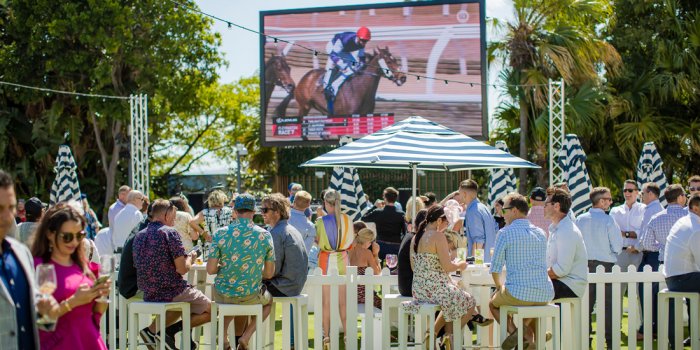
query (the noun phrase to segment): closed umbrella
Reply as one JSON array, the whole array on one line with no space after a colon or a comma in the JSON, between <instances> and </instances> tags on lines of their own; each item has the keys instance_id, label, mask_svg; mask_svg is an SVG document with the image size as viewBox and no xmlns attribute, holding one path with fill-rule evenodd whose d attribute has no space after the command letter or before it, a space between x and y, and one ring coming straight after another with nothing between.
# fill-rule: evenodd
<instances>
[{"instance_id":1,"label":"closed umbrella","mask_svg":"<svg viewBox=\"0 0 700 350\"><path fill-rule=\"evenodd\" d=\"M524 160L491 146L419 116L413 116L376 132L303 163L301 167L333 167L338 166L363 168L412 169L412 196L416 197L417 170L436 171L453 171L498 168L539 168L536 164Z\"/></svg>"},{"instance_id":2,"label":"closed umbrella","mask_svg":"<svg viewBox=\"0 0 700 350\"><path fill-rule=\"evenodd\" d=\"M495 203L498 199L503 197L507 194L515 191L516 185L513 168L497 168L490 171L489 182L488 202L491 208L493 208ZM509 154L510 152L505 141L500 140L495 142L495 147Z\"/></svg>"},{"instance_id":3,"label":"closed umbrella","mask_svg":"<svg viewBox=\"0 0 700 350\"><path fill-rule=\"evenodd\" d=\"M67 145L60 145L54 169L56 176L51 188L50 199L50 204L54 206L56 203L74 200L80 201L81 193L76 171L77 166L69 146Z\"/></svg>"},{"instance_id":4,"label":"closed umbrella","mask_svg":"<svg viewBox=\"0 0 700 350\"><path fill-rule=\"evenodd\" d=\"M330 188L339 192L341 196L341 203L343 211L354 221L360 220L363 214L367 212L369 208L360 180L358 172L356 168L348 167L335 167L331 179Z\"/></svg>"},{"instance_id":5,"label":"closed umbrella","mask_svg":"<svg viewBox=\"0 0 700 350\"><path fill-rule=\"evenodd\" d=\"M586 157L578 138L575 134L567 134L566 138L558 159L563 169L569 191L572 198L572 204L571 209L575 215L579 215L585 212L591 207L590 194L592 190L592 186L588 172L585 165Z\"/></svg>"},{"instance_id":6,"label":"closed umbrella","mask_svg":"<svg viewBox=\"0 0 700 350\"><path fill-rule=\"evenodd\" d=\"M663 162L655 146L654 142L646 142L643 147L637 166L637 170L636 174L638 187L641 189L644 184L650 182L656 183L659 186L661 195L659 199L664 208L667 204L664 194L665 190L668 185L666 177L663 171Z\"/></svg>"}]
</instances>

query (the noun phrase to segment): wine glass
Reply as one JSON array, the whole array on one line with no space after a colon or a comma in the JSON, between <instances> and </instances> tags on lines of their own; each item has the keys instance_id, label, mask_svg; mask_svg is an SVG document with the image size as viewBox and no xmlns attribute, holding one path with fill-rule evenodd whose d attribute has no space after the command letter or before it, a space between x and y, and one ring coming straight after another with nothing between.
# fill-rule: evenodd
<instances>
[{"instance_id":1,"label":"wine glass","mask_svg":"<svg viewBox=\"0 0 700 350\"><path fill-rule=\"evenodd\" d=\"M387 265L390 269L394 269L397 265L398 261L398 259L397 255L393 254L388 254L385 256L385 260Z\"/></svg>"},{"instance_id":2,"label":"wine glass","mask_svg":"<svg viewBox=\"0 0 700 350\"><path fill-rule=\"evenodd\" d=\"M40 264L36 266L36 278L42 298L49 298L49 296L53 294L57 287L57 279L55 269L53 264ZM40 319L37 320L37 324L46 325L50 325L56 322L47 315L43 315Z\"/></svg>"},{"instance_id":3,"label":"wine glass","mask_svg":"<svg viewBox=\"0 0 700 350\"><path fill-rule=\"evenodd\" d=\"M105 255L100 257L99 277L107 276L107 278L111 277L114 270L113 257L109 255ZM94 301L98 302L105 303L110 303L110 300L106 296L102 296ZM105 283L102 281L98 278L96 285L100 282Z\"/></svg>"}]
</instances>

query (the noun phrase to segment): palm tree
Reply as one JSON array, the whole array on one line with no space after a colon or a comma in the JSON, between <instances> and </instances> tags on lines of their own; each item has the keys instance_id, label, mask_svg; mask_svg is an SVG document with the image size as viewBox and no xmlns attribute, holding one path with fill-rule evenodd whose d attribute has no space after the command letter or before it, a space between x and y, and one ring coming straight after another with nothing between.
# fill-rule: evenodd
<instances>
[{"instance_id":1,"label":"palm tree","mask_svg":"<svg viewBox=\"0 0 700 350\"><path fill-rule=\"evenodd\" d=\"M596 26L600 25L600 19L610 18L613 10L607 1L598 0L514 0L514 20L500 25L504 35L502 40L490 43L489 47L490 57L499 58L507 65L506 82L521 86L515 91L510 91L519 107L519 156L524 159L531 159L528 149L528 140L540 145L536 162L544 166L539 178L544 178L546 173L546 155L540 154L546 149L530 131L530 123L545 111L547 104L547 83L549 79L563 78L567 86L577 87L589 82L600 82L602 70L613 75L619 71L620 57L615 48L600 38ZM519 175L520 181L519 191L524 194L528 184L527 169L520 169Z\"/></svg>"}]
</instances>

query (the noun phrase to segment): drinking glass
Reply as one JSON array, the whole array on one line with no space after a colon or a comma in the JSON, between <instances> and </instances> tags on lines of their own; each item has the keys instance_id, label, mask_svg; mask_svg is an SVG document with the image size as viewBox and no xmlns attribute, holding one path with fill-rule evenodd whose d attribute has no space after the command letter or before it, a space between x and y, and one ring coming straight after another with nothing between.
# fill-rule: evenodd
<instances>
[{"instance_id":1,"label":"drinking glass","mask_svg":"<svg viewBox=\"0 0 700 350\"><path fill-rule=\"evenodd\" d=\"M484 263L484 249L482 248L480 249L475 249L475 264L478 265L483 265Z\"/></svg>"},{"instance_id":2,"label":"drinking glass","mask_svg":"<svg viewBox=\"0 0 700 350\"><path fill-rule=\"evenodd\" d=\"M57 279L55 269L53 264L39 264L36 268L36 278L40 293L42 294L42 298L47 298L54 293L57 287ZM38 319L36 323L49 326L56 322L47 315L43 315L42 318Z\"/></svg>"},{"instance_id":3,"label":"drinking glass","mask_svg":"<svg viewBox=\"0 0 700 350\"><path fill-rule=\"evenodd\" d=\"M388 268L393 269L397 266L398 262L398 258L397 255L393 254L387 254L385 257L386 263Z\"/></svg>"},{"instance_id":4,"label":"drinking glass","mask_svg":"<svg viewBox=\"0 0 700 350\"><path fill-rule=\"evenodd\" d=\"M467 249L465 248L457 248L457 254L458 260L462 261L466 261L467 259Z\"/></svg>"},{"instance_id":5,"label":"drinking glass","mask_svg":"<svg viewBox=\"0 0 700 350\"><path fill-rule=\"evenodd\" d=\"M111 256L100 256L100 264L99 273L100 277L105 276L111 277L114 270L113 257ZM107 296L102 296L94 301L98 302L105 303L111 303Z\"/></svg>"}]
</instances>

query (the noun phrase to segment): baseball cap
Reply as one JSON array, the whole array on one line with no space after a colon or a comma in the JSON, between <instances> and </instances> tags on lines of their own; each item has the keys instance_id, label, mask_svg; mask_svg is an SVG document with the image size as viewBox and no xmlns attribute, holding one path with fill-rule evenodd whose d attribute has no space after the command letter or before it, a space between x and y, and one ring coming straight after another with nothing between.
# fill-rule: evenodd
<instances>
[{"instance_id":1,"label":"baseball cap","mask_svg":"<svg viewBox=\"0 0 700 350\"><path fill-rule=\"evenodd\" d=\"M46 207L46 205L40 201L37 197L32 197L25 202L25 205L26 215L32 218L36 219L40 217L42 213L42 209Z\"/></svg>"},{"instance_id":2,"label":"baseball cap","mask_svg":"<svg viewBox=\"0 0 700 350\"><path fill-rule=\"evenodd\" d=\"M545 201L546 199L546 191L541 187L535 187L532 191L530 195L530 199L538 201Z\"/></svg>"},{"instance_id":3,"label":"baseball cap","mask_svg":"<svg viewBox=\"0 0 700 350\"><path fill-rule=\"evenodd\" d=\"M237 210L249 210L254 211L255 209L255 199L252 195L248 194L239 194L241 195L237 196L234 202L234 209Z\"/></svg>"}]
</instances>

